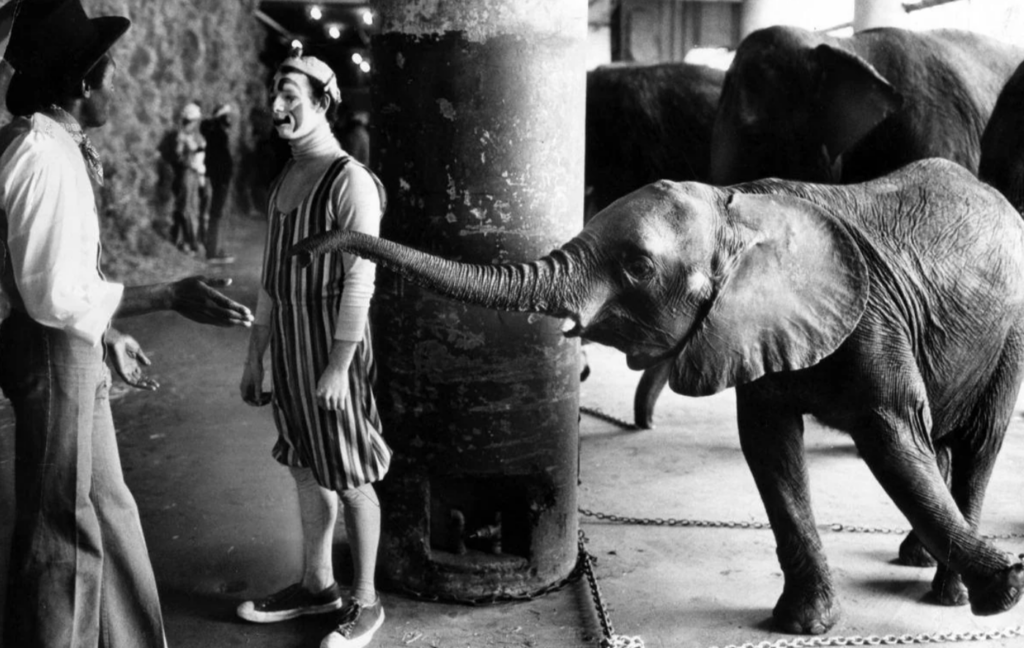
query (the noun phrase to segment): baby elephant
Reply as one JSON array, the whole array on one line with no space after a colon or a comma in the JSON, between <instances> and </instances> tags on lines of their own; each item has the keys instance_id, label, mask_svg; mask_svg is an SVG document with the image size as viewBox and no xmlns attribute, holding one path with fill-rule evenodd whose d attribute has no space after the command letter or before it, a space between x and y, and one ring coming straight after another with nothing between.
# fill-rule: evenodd
<instances>
[{"instance_id":1,"label":"baby elephant","mask_svg":"<svg viewBox=\"0 0 1024 648\"><path fill-rule=\"evenodd\" d=\"M735 386L741 445L773 527L786 584L773 612L777 627L788 632L820 634L837 622L840 607L811 509L802 435L805 413L849 434L874 475L911 524L924 546L941 561L932 587L939 601L951 605L970 603L975 615L997 614L1015 606L1024 587L1024 564L980 537L978 529L984 493L1014 407L1024 361L1024 224L1008 201L954 163L931 158L864 184L833 186L769 179L720 189L696 183L656 182L625 196L594 217L578 236L547 256L529 263L480 265L450 262L388 241L353 233L331 233L301 243L292 251L304 257L340 248L374 260L427 288L460 301L496 309L529 311L567 318L566 333L619 348L635 370L670 361L672 390L690 396L708 395ZM937 453L947 454L948 476L938 469Z\"/></svg>"}]
</instances>

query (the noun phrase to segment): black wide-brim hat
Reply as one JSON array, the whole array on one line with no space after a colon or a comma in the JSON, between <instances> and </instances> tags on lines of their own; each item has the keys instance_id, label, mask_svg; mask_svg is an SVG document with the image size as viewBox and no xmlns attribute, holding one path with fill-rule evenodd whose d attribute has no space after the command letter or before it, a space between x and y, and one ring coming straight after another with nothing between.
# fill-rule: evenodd
<instances>
[{"instance_id":1,"label":"black wide-brim hat","mask_svg":"<svg viewBox=\"0 0 1024 648\"><path fill-rule=\"evenodd\" d=\"M16 7L7 50L3 56L15 70L7 94L12 97L21 95L35 85L66 81L79 82L127 30L131 23L127 18L115 16L89 18L78 0L12 0L21 6Z\"/></svg>"}]
</instances>

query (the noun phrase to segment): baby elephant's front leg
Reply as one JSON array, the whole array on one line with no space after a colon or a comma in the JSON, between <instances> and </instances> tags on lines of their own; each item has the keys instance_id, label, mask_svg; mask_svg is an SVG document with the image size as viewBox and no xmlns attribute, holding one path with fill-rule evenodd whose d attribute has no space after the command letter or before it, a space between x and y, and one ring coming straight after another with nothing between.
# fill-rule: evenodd
<instances>
[{"instance_id":1,"label":"baby elephant's front leg","mask_svg":"<svg viewBox=\"0 0 1024 648\"><path fill-rule=\"evenodd\" d=\"M786 412L784 408L759 397L755 388L737 388L737 407L741 445L762 499L777 542L777 555L785 578L784 589L773 611L773 624L781 631L799 634L821 634L830 629L839 619L840 611L829 569L810 506L808 478L804 457L802 415Z\"/></svg>"}]
</instances>

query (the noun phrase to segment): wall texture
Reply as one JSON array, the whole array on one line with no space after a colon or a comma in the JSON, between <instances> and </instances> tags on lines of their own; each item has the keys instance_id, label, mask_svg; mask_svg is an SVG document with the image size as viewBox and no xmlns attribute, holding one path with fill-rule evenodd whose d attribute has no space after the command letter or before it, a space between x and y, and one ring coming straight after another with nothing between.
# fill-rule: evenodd
<instances>
[{"instance_id":1,"label":"wall texture","mask_svg":"<svg viewBox=\"0 0 1024 648\"><path fill-rule=\"evenodd\" d=\"M128 16L134 24L112 50L117 66L115 85L118 98L110 122L92 136L102 156L108 179L101 196L102 220L107 248L145 255L157 253L162 244L154 232L164 231L170 217L170 186L166 171L162 173L158 145L165 133L174 127L181 107L189 101L197 101L207 117L220 102L231 102L240 113L233 132L237 168L244 174L256 144L251 112L266 106L265 70L258 57L265 41L265 30L252 15L258 0L82 0L90 16L117 15ZM243 177L237 180L236 204L243 209L250 208L244 188L250 179ZM263 122L255 130L269 127Z\"/></svg>"}]
</instances>

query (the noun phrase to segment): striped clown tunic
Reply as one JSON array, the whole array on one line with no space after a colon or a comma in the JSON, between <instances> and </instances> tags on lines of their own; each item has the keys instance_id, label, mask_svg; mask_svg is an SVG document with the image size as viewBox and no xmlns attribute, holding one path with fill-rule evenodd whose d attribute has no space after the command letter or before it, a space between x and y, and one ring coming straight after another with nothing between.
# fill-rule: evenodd
<instances>
[{"instance_id":1,"label":"striped clown tunic","mask_svg":"<svg viewBox=\"0 0 1024 648\"><path fill-rule=\"evenodd\" d=\"M288 214L276 208L282 173L272 188L262 278L263 289L271 301L271 352L273 388L272 411L279 435L272 452L275 459L286 466L310 468L319 485L339 492L381 480L388 468L392 452L383 438L372 387L376 375L368 322L348 370L348 395L341 411L328 411L317 406L316 383L328 364L342 296L345 273L341 252L332 252L316 258L311 265L303 269L292 259L282 258L290 247L304 238L349 224L338 218L351 173L370 173L384 207L385 195L379 179L346 154L333 162L309 194Z\"/></svg>"}]
</instances>

